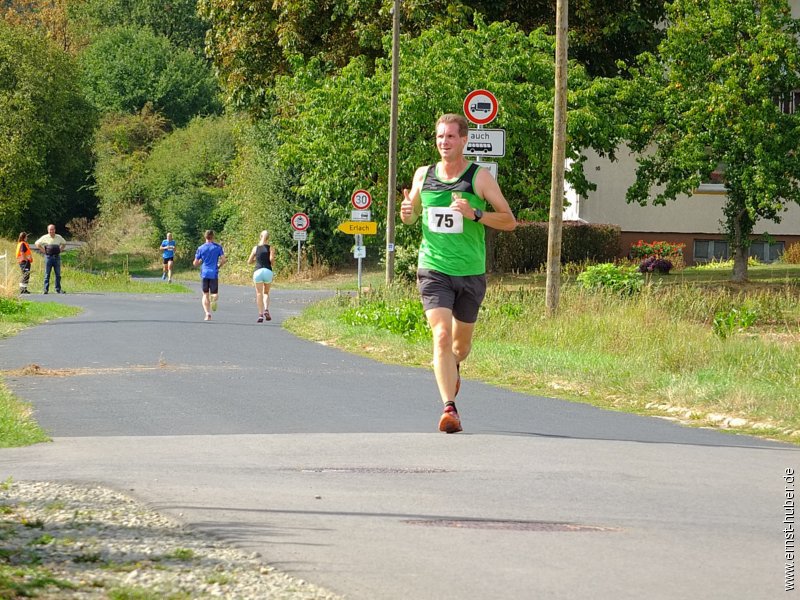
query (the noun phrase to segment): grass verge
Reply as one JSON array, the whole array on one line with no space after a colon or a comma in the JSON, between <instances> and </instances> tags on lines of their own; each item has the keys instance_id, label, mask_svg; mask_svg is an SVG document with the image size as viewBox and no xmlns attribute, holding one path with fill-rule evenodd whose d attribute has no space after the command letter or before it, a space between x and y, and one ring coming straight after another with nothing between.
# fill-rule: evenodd
<instances>
[{"instance_id":1,"label":"grass verge","mask_svg":"<svg viewBox=\"0 0 800 600\"><path fill-rule=\"evenodd\" d=\"M800 380L800 287L790 283L773 282L748 288L705 285L699 275L694 281L664 285L652 281L641 294L629 297L589 292L574 285L563 286L558 317L545 319L544 290L535 286L496 284L490 287L479 318L473 352L462 368L462 375L523 392L584 402L605 408L673 418L688 424L717 427L800 443L800 407L796 401ZM364 295L360 301L344 294L312 307L285 326L301 336L387 362L430 368L430 337L411 337L389 332L409 330L411 319L405 307L417 294L412 288L395 287ZM715 316L736 310L755 313L755 322L749 327L734 326L725 337L715 331ZM425 322L420 305L415 319Z\"/></svg>"},{"instance_id":2,"label":"grass verge","mask_svg":"<svg viewBox=\"0 0 800 600\"><path fill-rule=\"evenodd\" d=\"M17 398L11 393L0 377L0 448L23 446L46 441L50 439L32 417L30 406ZM26 302L0 297L0 338L10 336L27 327L55 318L71 316L80 312L79 308L53 303ZM4 576L10 576L7 572Z\"/></svg>"}]
</instances>

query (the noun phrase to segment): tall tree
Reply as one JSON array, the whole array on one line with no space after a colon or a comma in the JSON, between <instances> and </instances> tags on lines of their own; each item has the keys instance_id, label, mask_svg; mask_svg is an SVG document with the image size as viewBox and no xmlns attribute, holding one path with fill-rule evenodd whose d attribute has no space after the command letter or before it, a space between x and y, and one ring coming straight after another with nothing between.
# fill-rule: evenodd
<instances>
[{"instance_id":1,"label":"tall tree","mask_svg":"<svg viewBox=\"0 0 800 600\"><path fill-rule=\"evenodd\" d=\"M75 53L82 45L80 38L76 33L70 22L69 15L70 8L84 0L8 0L0 4L0 19L12 25L23 25L30 28L39 30L65 52Z\"/></svg>"},{"instance_id":2,"label":"tall tree","mask_svg":"<svg viewBox=\"0 0 800 600\"><path fill-rule=\"evenodd\" d=\"M21 230L42 230L48 222L64 223L72 217L91 215L95 209L95 199L86 187L90 161L90 139L96 116L80 89L76 65L71 57L35 31L22 26L13 26L0 22L0 234L15 235Z\"/></svg>"},{"instance_id":3,"label":"tall tree","mask_svg":"<svg viewBox=\"0 0 800 600\"><path fill-rule=\"evenodd\" d=\"M268 109L266 92L275 76L289 72L298 59L321 58L333 71L342 68L355 56L366 56L368 68L384 53L382 38L391 31L391 0L199 0L199 10L210 26L207 49L230 100L237 105L260 111ZM591 0L572 0L570 20L572 56L587 65L591 74L616 74L616 60L630 60L642 51L654 49L661 35L657 25L662 18L664 0L611 0L601 3ZM400 4L403 33L414 38L432 26L451 34L475 27L476 21L510 21L527 33L543 25L553 32L555 27L554 1L550 0L405 0Z\"/></svg>"},{"instance_id":4,"label":"tall tree","mask_svg":"<svg viewBox=\"0 0 800 600\"><path fill-rule=\"evenodd\" d=\"M176 48L168 39L149 30L132 27L118 27L104 31L82 53L80 58L87 97L103 112L138 112L149 104L179 126L187 123L194 115L211 113L219 111L216 82L204 61L188 50Z\"/></svg>"},{"instance_id":5,"label":"tall tree","mask_svg":"<svg viewBox=\"0 0 800 600\"><path fill-rule=\"evenodd\" d=\"M657 55L643 55L636 76L627 89L628 114L638 117L629 133L632 148L639 153L636 184L627 192L628 202L648 203L654 190L653 204L662 204L680 194L692 195L702 181L710 181L713 172L721 168L727 196L724 207L723 224L734 252L733 280L746 280L750 237L758 220L778 221L788 202L800 202L800 112L784 113L780 101L800 87L800 21L792 18L787 0L676 0L669 7L669 29Z\"/></svg>"},{"instance_id":6,"label":"tall tree","mask_svg":"<svg viewBox=\"0 0 800 600\"><path fill-rule=\"evenodd\" d=\"M402 65L400 80L398 143L399 154L398 175L400 187L407 186L416 167L436 159L433 132L434 120L444 112L461 112L464 96L478 85L494 91L501 105L495 125L508 131L505 157L499 161L499 181L515 212L525 218L546 218L549 199L553 111L554 65L554 40L541 29L527 35L509 23L486 24L478 20L476 30L469 29L452 36L444 28L432 28L416 38L404 40L401 45ZM373 191L376 220L385 218L387 155L391 77L389 59L380 59L372 70L363 56L352 60L338 75L325 78L314 60L293 77L278 78L275 89L276 122L282 144L279 151L284 163L295 166L302 175L297 190L311 200L316 224L324 214L334 225L348 214L348 200L353 190L364 187ZM584 176L578 148L591 147L604 152L616 144L619 131L614 123L613 88L606 80L593 81L579 64L573 64L570 71L571 109L568 156L575 161L569 180L577 189L585 191L590 184ZM398 243L408 243L409 227L398 232Z\"/></svg>"},{"instance_id":7,"label":"tall tree","mask_svg":"<svg viewBox=\"0 0 800 600\"><path fill-rule=\"evenodd\" d=\"M157 35L166 36L175 47L189 50L202 57L205 40L206 26L197 13L197 0L34 0L38 2L48 1L69 2L69 16L73 29L81 32L89 41L106 29L122 26L133 26L137 28L147 28Z\"/></svg>"}]
</instances>

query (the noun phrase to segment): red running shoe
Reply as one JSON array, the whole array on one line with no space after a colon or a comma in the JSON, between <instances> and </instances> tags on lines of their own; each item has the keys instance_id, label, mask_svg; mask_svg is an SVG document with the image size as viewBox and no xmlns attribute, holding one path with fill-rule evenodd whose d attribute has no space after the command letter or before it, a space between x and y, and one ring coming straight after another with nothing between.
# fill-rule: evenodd
<instances>
[{"instance_id":1,"label":"red running shoe","mask_svg":"<svg viewBox=\"0 0 800 600\"><path fill-rule=\"evenodd\" d=\"M460 418L455 408L451 406L446 406L439 422L439 430L446 433L454 433L462 431Z\"/></svg>"}]
</instances>

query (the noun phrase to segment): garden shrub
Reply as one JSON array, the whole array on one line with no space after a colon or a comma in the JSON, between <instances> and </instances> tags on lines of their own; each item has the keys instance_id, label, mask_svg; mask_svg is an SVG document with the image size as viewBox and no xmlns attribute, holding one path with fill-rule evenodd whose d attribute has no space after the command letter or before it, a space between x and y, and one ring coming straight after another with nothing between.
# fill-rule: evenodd
<instances>
[{"instance_id":1,"label":"garden shrub","mask_svg":"<svg viewBox=\"0 0 800 600\"><path fill-rule=\"evenodd\" d=\"M397 246L395 253L395 261L394 266L395 274L399 280L408 283L412 283L416 281L416 276L418 261L418 248L410 248Z\"/></svg>"},{"instance_id":2,"label":"garden shrub","mask_svg":"<svg viewBox=\"0 0 800 600\"><path fill-rule=\"evenodd\" d=\"M785 249L782 255L781 259L783 263L790 264L800 264L800 242L796 242L789 245Z\"/></svg>"},{"instance_id":3,"label":"garden shrub","mask_svg":"<svg viewBox=\"0 0 800 600\"><path fill-rule=\"evenodd\" d=\"M391 301L377 300L366 300L361 302L356 306L345 311L339 318L345 323L351 325L368 325L379 329L383 329L410 339L415 339L429 336L430 330L421 303L417 300L404 299Z\"/></svg>"},{"instance_id":4,"label":"garden shrub","mask_svg":"<svg viewBox=\"0 0 800 600\"><path fill-rule=\"evenodd\" d=\"M673 267L673 263L668 259L655 256L650 256L642 261L639 266L639 272L644 273L651 273L655 272L664 274L668 274Z\"/></svg>"},{"instance_id":5,"label":"garden shrub","mask_svg":"<svg viewBox=\"0 0 800 600\"><path fill-rule=\"evenodd\" d=\"M589 267L577 277L577 281L585 288L594 291L609 291L626 295L630 295L640 291L643 284L643 277L636 267L617 266L611 263L605 263Z\"/></svg>"},{"instance_id":6,"label":"garden shrub","mask_svg":"<svg viewBox=\"0 0 800 600\"><path fill-rule=\"evenodd\" d=\"M686 244L663 241L644 242L645 241L641 240L632 245L629 255L632 260L640 260L640 272L644 273L651 272L658 272L666 274L673 268L681 268L685 266L683 252Z\"/></svg>"},{"instance_id":7,"label":"garden shrub","mask_svg":"<svg viewBox=\"0 0 800 600\"><path fill-rule=\"evenodd\" d=\"M493 259L490 263L494 270L501 272L516 271L524 272L538 269L547 262L548 223L521 223L513 232L499 232L494 241ZM561 260L562 264L586 262L590 261L594 262L611 261L619 256L620 248L620 230L618 226L600 224L564 223L562 235Z\"/></svg>"},{"instance_id":8,"label":"garden shrub","mask_svg":"<svg viewBox=\"0 0 800 600\"><path fill-rule=\"evenodd\" d=\"M758 315L756 311L746 307L740 308L733 308L727 311L720 311L716 313L713 322L713 330L720 338L725 339L735 332L741 332L755 324Z\"/></svg>"}]
</instances>

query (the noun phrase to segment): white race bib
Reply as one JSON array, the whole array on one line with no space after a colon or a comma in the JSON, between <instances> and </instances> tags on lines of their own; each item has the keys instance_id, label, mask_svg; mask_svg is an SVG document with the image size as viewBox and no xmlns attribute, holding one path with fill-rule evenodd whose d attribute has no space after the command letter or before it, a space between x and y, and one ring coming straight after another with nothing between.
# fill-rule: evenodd
<instances>
[{"instance_id":1,"label":"white race bib","mask_svg":"<svg viewBox=\"0 0 800 600\"><path fill-rule=\"evenodd\" d=\"M428 228L431 232L451 234L463 232L463 214L449 207L428 207Z\"/></svg>"}]
</instances>

